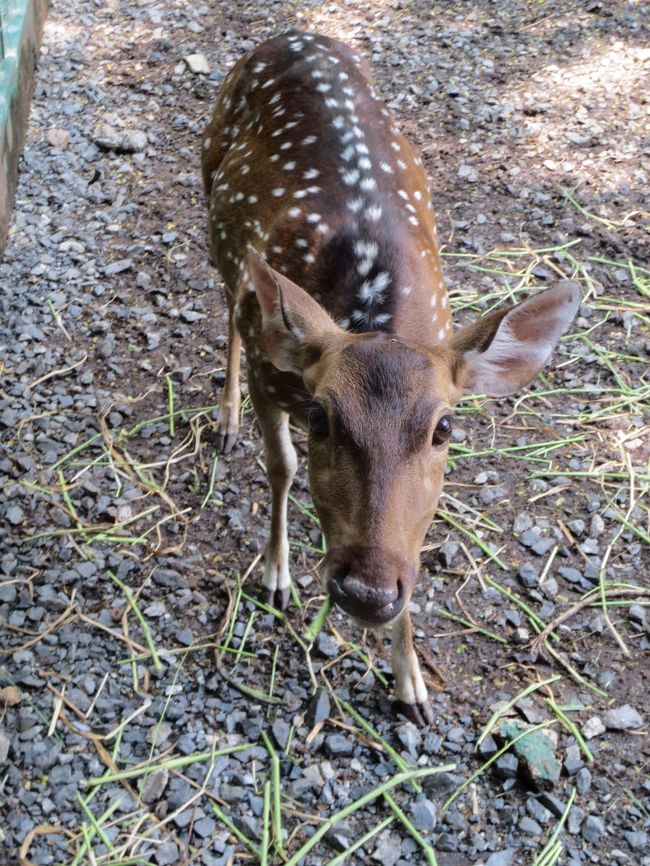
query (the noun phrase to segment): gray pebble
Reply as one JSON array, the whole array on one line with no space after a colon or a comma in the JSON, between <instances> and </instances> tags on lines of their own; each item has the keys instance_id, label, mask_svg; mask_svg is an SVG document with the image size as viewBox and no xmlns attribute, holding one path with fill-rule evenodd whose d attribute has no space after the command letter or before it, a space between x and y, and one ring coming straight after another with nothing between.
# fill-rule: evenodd
<instances>
[{"instance_id":1,"label":"gray pebble","mask_svg":"<svg viewBox=\"0 0 650 866\"><path fill-rule=\"evenodd\" d=\"M382 864L382 866L394 866L399 858L401 853L402 842L400 836L395 833L385 832L378 837L378 843L372 854L373 860Z\"/></svg>"},{"instance_id":2,"label":"gray pebble","mask_svg":"<svg viewBox=\"0 0 650 866\"><path fill-rule=\"evenodd\" d=\"M583 761L581 751L579 745L572 745L567 748L567 752L564 764L564 768L568 775L571 776L575 775L582 767L584 762Z\"/></svg>"},{"instance_id":3,"label":"gray pebble","mask_svg":"<svg viewBox=\"0 0 650 866\"><path fill-rule=\"evenodd\" d=\"M418 728L411 722L407 722L397 727L396 732L398 738L400 742L413 758L417 759L422 741L421 733Z\"/></svg>"},{"instance_id":4,"label":"gray pebble","mask_svg":"<svg viewBox=\"0 0 650 866\"><path fill-rule=\"evenodd\" d=\"M604 724L598 716L591 717L583 724L581 732L586 739L590 739L598 736L605 732L606 729Z\"/></svg>"},{"instance_id":5,"label":"gray pebble","mask_svg":"<svg viewBox=\"0 0 650 866\"><path fill-rule=\"evenodd\" d=\"M331 708L329 694L325 689L319 689L310 702L305 718L305 722L311 727L329 717Z\"/></svg>"},{"instance_id":6,"label":"gray pebble","mask_svg":"<svg viewBox=\"0 0 650 866\"><path fill-rule=\"evenodd\" d=\"M4 733L0 732L0 765L2 765L6 762L8 755L9 749L11 744L9 739Z\"/></svg>"},{"instance_id":7,"label":"gray pebble","mask_svg":"<svg viewBox=\"0 0 650 866\"><path fill-rule=\"evenodd\" d=\"M272 725L272 730L273 736L279 748L283 750L286 748L289 738L291 730L291 726L285 721L281 719L276 719Z\"/></svg>"},{"instance_id":8,"label":"gray pebble","mask_svg":"<svg viewBox=\"0 0 650 866\"><path fill-rule=\"evenodd\" d=\"M649 850L649 840L648 833L644 831L624 831L623 835L631 849L635 851L647 852Z\"/></svg>"},{"instance_id":9,"label":"gray pebble","mask_svg":"<svg viewBox=\"0 0 650 866\"><path fill-rule=\"evenodd\" d=\"M494 774L500 778L505 779L516 778L518 771L519 762L516 756L510 752L506 752L497 759L493 766L494 768Z\"/></svg>"},{"instance_id":10,"label":"gray pebble","mask_svg":"<svg viewBox=\"0 0 650 866\"><path fill-rule=\"evenodd\" d=\"M415 827L423 833L428 833L434 830L436 823L436 806L430 799L423 799L415 802L411 810L411 818Z\"/></svg>"},{"instance_id":11,"label":"gray pebble","mask_svg":"<svg viewBox=\"0 0 650 866\"><path fill-rule=\"evenodd\" d=\"M523 816L519 822L519 827L522 832L534 836L540 836L544 830L537 821L527 816Z\"/></svg>"},{"instance_id":12,"label":"gray pebble","mask_svg":"<svg viewBox=\"0 0 650 866\"><path fill-rule=\"evenodd\" d=\"M118 260L111 263L105 267L104 271L107 276L115 275L133 269L133 261L128 258L124 259Z\"/></svg>"},{"instance_id":13,"label":"gray pebble","mask_svg":"<svg viewBox=\"0 0 650 866\"><path fill-rule=\"evenodd\" d=\"M152 803L160 799L168 782L169 774L167 768L162 768L152 772L152 773L145 777L140 788L140 794L142 801L148 804Z\"/></svg>"},{"instance_id":14,"label":"gray pebble","mask_svg":"<svg viewBox=\"0 0 650 866\"><path fill-rule=\"evenodd\" d=\"M489 857L485 863L485 866L511 866L514 860L515 853L516 853L515 849L508 848L502 851L495 852Z\"/></svg>"},{"instance_id":15,"label":"gray pebble","mask_svg":"<svg viewBox=\"0 0 650 866\"><path fill-rule=\"evenodd\" d=\"M579 795L583 795L588 792L591 786L592 778L591 772L585 767L582 767L577 773L575 778L577 791Z\"/></svg>"},{"instance_id":16,"label":"gray pebble","mask_svg":"<svg viewBox=\"0 0 650 866\"><path fill-rule=\"evenodd\" d=\"M339 647L337 641L328 633L321 631L317 637L316 646L317 649L320 654L328 658L334 658L338 656L339 652Z\"/></svg>"},{"instance_id":17,"label":"gray pebble","mask_svg":"<svg viewBox=\"0 0 650 866\"><path fill-rule=\"evenodd\" d=\"M5 582L0 585L0 602L10 604L14 602L17 596L16 587L14 583Z\"/></svg>"},{"instance_id":18,"label":"gray pebble","mask_svg":"<svg viewBox=\"0 0 650 866\"><path fill-rule=\"evenodd\" d=\"M13 525L19 525L23 521L24 515L23 509L19 506L15 505L7 509L5 516L6 520Z\"/></svg>"},{"instance_id":19,"label":"gray pebble","mask_svg":"<svg viewBox=\"0 0 650 866\"><path fill-rule=\"evenodd\" d=\"M523 584L527 587L532 588L537 586L539 581L539 573L537 568L533 564L525 562L520 566L518 574Z\"/></svg>"},{"instance_id":20,"label":"gray pebble","mask_svg":"<svg viewBox=\"0 0 650 866\"><path fill-rule=\"evenodd\" d=\"M637 729L642 727L644 723L642 718L638 711L629 705L611 709L604 714L603 719L606 728L614 730L622 730Z\"/></svg>"},{"instance_id":21,"label":"gray pebble","mask_svg":"<svg viewBox=\"0 0 650 866\"><path fill-rule=\"evenodd\" d=\"M194 831L202 838L209 838L214 832L216 827L216 823L215 819L209 816L204 816L195 822L193 826Z\"/></svg>"},{"instance_id":22,"label":"gray pebble","mask_svg":"<svg viewBox=\"0 0 650 866\"><path fill-rule=\"evenodd\" d=\"M583 823L581 830L582 835L585 840L591 844L596 844L600 840L605 828L602 820L598 817L590 814Z\"/></svg>"},{"instance_id":23,"label":"gray pebble","mask_svg":"<svg viewBox=\"0 0 650 866\"><path fill-rule=\"evenodd\" d=\"M353 741L349 738L341 734L331 734L325 738L324 745L324 750L328 757L333 758L348 756L352 755L354 747Z\"/></svg>"},{"instance_id":24,"label":"gray pebble","mask_svg":"<svg viewBox=\"0 0 650 866\"><path fill-rule=\"evenodd\" d=\"M167 840L156 848L154 856L155 861L158 866L175 866L180 862L181 856L178 847L175 842L171 840Z\"/></svg>"}]
</instances>

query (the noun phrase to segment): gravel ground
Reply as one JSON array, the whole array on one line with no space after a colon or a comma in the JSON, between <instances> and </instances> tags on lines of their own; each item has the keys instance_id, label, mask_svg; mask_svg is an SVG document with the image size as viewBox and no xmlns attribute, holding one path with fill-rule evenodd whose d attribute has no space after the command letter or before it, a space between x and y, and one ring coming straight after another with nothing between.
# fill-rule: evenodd
<instances>
[{"instance_id":1,"label":"gravel ground","mask_svg":"<svg viewBox=\"0 0 650 866\"><path fill-rule=\"evenodd\" d=\"M638 2L475 2L190 3L183 0L55 1L47 22L11 237L0 271L0 481L0 861L9 864L225 864L259 862L265 824L265 781L279 771L284 844L289 855L326 828L300 863L326 864L381 821L383 826L345 862L428 863L422 844L434 845L439 866L650 864L648 533L648 296L650 284L648 92L650 8ZM303 604L284 621L254 603L258 561L268 529L268 492L254 420L247 406L240 441L228 459L216 458L210 423L224 368L226 321L218 276L208 267L199 161L200 134L220 80L242 51L292 24L349 40L371 60L379 90L424 155L446 251L445 272L459 322L526 288L571 276L585 291L580 317L550 369L523 400L465 402L455 436L443 515L427 538L421 583L413 603L418 643L434 693L435 725L422 731L391 715L387 636L362 633L335 611L308 653L302 637L322 601L314 574L322 539L311 512L305 471L298 474L290 523L293 571ZM449 768L393 790L406 824L380 796L329 827L322 822L406 769ZM610 605L577 606L540 650L530 645L535 634L602 581ZM526 727L546 723L535 757L517 743L476 777L470 776ZM540 679L558 678L520 700L476 743L493 713ZM558 858L536 859L566 812Z\"/></svg>"}]
</instances>

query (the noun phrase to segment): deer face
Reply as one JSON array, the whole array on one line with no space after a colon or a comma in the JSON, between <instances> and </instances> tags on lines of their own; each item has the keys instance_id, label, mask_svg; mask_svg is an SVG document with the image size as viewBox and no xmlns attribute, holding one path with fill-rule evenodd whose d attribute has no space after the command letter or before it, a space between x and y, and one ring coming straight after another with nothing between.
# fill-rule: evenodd
<instances>
[{"instance_id":1,"label":"deer face","mask_svg":"<svg viewBox=\"0 0 650 866\"><path fill-rule=\"evenodd\" d=\"M304 380L313 398L308 414L310 489L329 550L321 568L321 577L332 599L366 626L383 625L396 618L408 603L418 576L421 545L435 512L442 483L456 389L450 389L446 360L395 337L379 333L371 335L342 335L332 341L317 362L305 371Z\"/></svg>"}]
</instances>

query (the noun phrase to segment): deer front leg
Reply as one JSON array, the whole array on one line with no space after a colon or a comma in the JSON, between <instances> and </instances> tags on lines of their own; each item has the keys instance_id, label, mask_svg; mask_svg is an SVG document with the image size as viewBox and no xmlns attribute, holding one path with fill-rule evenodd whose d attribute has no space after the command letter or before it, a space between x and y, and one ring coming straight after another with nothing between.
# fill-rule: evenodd
<instances>
[{"instance_id":1,"label":"deer front leg","mask_svg":"<svg viewBox=\"0 0 650 866\"><path fill-rule=\"evenodd\" d=\"M287 529L287 502L289 490L297 469L297 457L289 432L289 415L268 400L251 376L249 382L249 391L263 437L266 465L272 493L271 528L269 540L266 548L264 573L262 583L266 591L266 603L283 610L287 608L290 598L289 548Z\"/></svg>"},{"instance_id":2,"label":"deer front leg","mask_svg":"<svg viewBox=\"0 0 650 866\"><path fill-rule=\"evenodd\" d=\"M434 718L427 691L419 666L413 643L412 625L408 611L405 611L392 627L392 666L395 682L396 699L393 706L395 711L405 716L419 726L433 723Z\"/></svg>"},{"instance_id":3,"label":"deer front leg","mask_svg":"<svg viewBox=\"0 0 650 866\"><path fill-rule=\"evenodd\" d=\"M239 426L240 400L240 386L239 382L241 347L241 337L237 329L235 321L235 307L231 302L229 313L229 333L225 382L220 396L217 420L217 446L219 450L226 453L230 452L234 445L238 434Z\"/></svg>"}]
</instances>

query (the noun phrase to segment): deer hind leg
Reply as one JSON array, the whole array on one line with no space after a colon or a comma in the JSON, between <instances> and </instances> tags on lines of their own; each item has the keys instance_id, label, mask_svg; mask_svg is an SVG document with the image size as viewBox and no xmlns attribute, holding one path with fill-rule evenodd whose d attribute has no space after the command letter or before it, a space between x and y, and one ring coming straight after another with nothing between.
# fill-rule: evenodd
<instances>
[{"instance_id":1,"label":"deer hind leg","mask_svg":"<svg viewBox=\"0 0 650 866\"><path fill-rule=\"evenodd\" d=\"M392 627L392 666L395 682L395 691L396 699L393 706L395 711L405 716L418 725L432 724L434 720L432 709L429 702L427 690L422 676L413 644L412 626L409 613L405 611Z\"/></svg>"},{"instance_id":2,"label":"deer hind leg","mask_svg":"<svg viewBox=\"0 0 650 866\"><path fill-rule=\"evenodd\" d=\"M289 432L289 415L268 400L250 375L249 390L263 438L267 471L272 493L271 528L269 540L266 548L264 573L262 581L267 603L282 610L287 608L290 598L289 547L287 529L287 507L288 493L297 469L297 457Z\"/></svg>"},{"instance_id":3,"label":"deer hind leg","mask_svg":"<svg viewBox=\"0 0 650 866\"><path fill-rule=\"evenodd\" d=\"M238 435L240 406L241 397L239 380L241 353L241 337L236 326L234 305L231 303L229 313L229 332L225 382L220 396L217 420L217 446L219 450L226 453L230 452L234 445Z\"/></svg>"}]
</instances>

